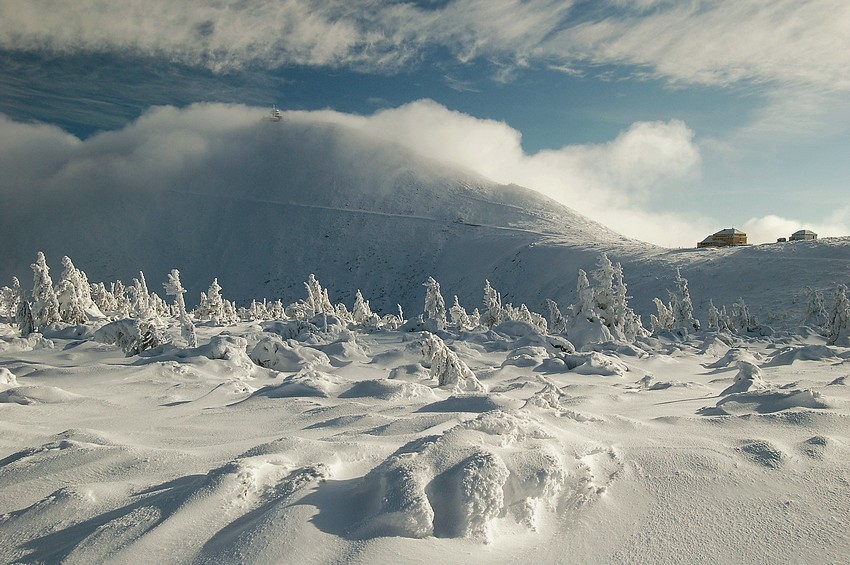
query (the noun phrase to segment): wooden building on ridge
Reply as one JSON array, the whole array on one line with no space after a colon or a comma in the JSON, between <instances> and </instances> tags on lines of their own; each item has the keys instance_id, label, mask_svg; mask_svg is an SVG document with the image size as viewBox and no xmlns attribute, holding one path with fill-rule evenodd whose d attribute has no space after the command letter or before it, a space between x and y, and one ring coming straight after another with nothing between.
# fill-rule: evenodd
<instances>
[{"instance_id":1,"label":"wooden building on ridge","mask_svg":"<svg viewBox=\"0 0 850 565\"><path fill-rule=\"evenodd\" d=\"M717 232L707 237L702 241L696 244L698 248L717 247L734 246L747 245L747 234L735 228L728 228Z\"/></svg>"}]
</instances>

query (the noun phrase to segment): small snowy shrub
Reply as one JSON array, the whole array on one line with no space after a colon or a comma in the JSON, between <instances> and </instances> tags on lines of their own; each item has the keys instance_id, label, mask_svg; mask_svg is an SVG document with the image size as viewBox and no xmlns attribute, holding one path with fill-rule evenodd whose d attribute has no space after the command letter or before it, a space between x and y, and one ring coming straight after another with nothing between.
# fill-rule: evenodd
<instances>
[{"instance_id":1,"label":"small snowy shrub","mask_svg":"<svg viewBox=\"0 0 850 565\"><path fill-rule=\"evenodd\" d=\"M283 340L276 336L268 336L261 339L249 354L250 359L257 365L279 371L296 372L305 368L326 367L330 365L330 360L326 354L316 349L305 346L294 340Z\"/></svg>"},{"instance_id":2,"label":"small snowy shrub","mask_svg":"<svg viewBox=\"0 0 850 565\"><path fill-rule=\"evenodd\" d=\"M137 355L146 350L154 348L169 342L167 337L155 319L142 320L129 318L125 318L108 323L94 332L93 339L97 342L120 347L127 356Z\"/></svg>"},{"instance_id":3,"label":"small snowy shrub","mask_svg":"<svg viewBox=\"0 0 850 565\"><path fill-rule=\"evenodd\" d=\"M802 322L804 325L808 325L819 328L827 325L830 320L829 315L826 310L823 292L807 286L804 289L807 299L806 304L806 310Z\"/></svg>"},{"instance_id":4,"label":"small snowy shrub","mask_svg":"<svg viewBox=\"0 0 850 565\"><path fill-rule=\"evenodd\" d=\"M847 288L845 284L840 284L836 290L833 307L829 317L829 333L828 344L835 345L850 347L850 302L846 294Z\"/></svg>"}]
</instances>

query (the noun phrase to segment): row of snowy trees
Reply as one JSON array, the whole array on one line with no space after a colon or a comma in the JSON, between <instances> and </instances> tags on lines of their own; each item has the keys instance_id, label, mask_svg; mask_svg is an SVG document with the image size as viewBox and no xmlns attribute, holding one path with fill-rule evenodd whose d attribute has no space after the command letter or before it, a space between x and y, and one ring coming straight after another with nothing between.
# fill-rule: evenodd
<instances>
[{"instance_id":1,"label":"row of snowy trees","mask_svg":"<svg viewBox=\"0 0 850 565\"><path fill-rule=\"evenodd\" d=\"M311 273L305 283L306 297L286 307L281 300L256 302L240 308L222 296L222 288L215 278L207 291L201 293L199 306L192 312L187 311L179 270L172 270L163 286L166 296L174 297L171 305L149 290L143 272L128 287L118 281L108 287L103 283L90 283L85 273L74 266L70 258L62 257L63 270L58 282L53 283L43 253L39 252L33 265L33 288L25 292L17 278L13 278L12 286L0 288L0 315L17 324L24 336L54 323L81 324L92 321L133 320L138 339L149 345L163 342L168 319L177 319L183 340L192 347L196 344L194 322L228 325L251 320L312 319L318 316L332 316L343 322L372 330L380 328L397 329L406 324L400 305L397 314L381 315L373 311L358 288L352 309L331 302L328 292ZM508 321L526 322L542 333L564 334L576 342L633 341L641 337L664 331L685 333L700 329L701 324L695 317L687 279L676 269L675 290L669 292L669 302L654 298L657 312L651 315L649 330L644 327L640 317L628 305L629 298L621 265L602 253L590 277L580 268L576 288L577 300L567 308L565 315L554 300L547 299L547 317L532 311L525 305L503 304L501 294L485 280L481 307L468 312L454 295L452 307L447 308L438 282L431 276L424 282L425 296L423 314L407 324L408 329L424 329L432 332L489 329ZM846 343L850 329L850 306L844 285L839 285L832 308L827 312L822 292L807 289L808 301L805 322L821 327L832 343ZM707 327L730 331L757 331L760 325L740 298L728 313L725 305L718 309L711 300L707 315Z\"/></svg>"}]
</instances>

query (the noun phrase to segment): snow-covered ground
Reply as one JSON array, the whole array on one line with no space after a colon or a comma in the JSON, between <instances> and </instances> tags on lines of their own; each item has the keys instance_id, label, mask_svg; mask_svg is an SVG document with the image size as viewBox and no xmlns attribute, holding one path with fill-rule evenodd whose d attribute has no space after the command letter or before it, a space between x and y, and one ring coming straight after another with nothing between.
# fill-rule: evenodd
<instances>
[{"instance_id":1,"label":"snow-covered ground","mask_svg":"<svg viewBox=\"0 0 850 565\"><path fill-rule=\"evenodd\" d=\"M542 336L521 322L508 322L491 330L437 332L443 341L472 372L484 391L472 392L450 384L439 387L422 353L423 332L347 329L319 318L313 322L244 322L231 327L197 324L198 348L166 346L127 357L118 347L93 341L87 328L71 327L23 340L11 326L1 326L0 368L0 562L249 563L548 562L841 562L850 554L850 427L850 393L847 388L850 349L827 346L821 335L778 333L768 338L713 331L694 332L688 338L641 338L633 345L597 345L573 354L559 336ZM179 344L179 328L168 330Z\"/></svg>"},{"instance_id":2,"label":"snow-covered ground","mask_svg":"<svg viewBox=\"0 0 850 565\"><path fill-rule=\"evenodd\" d=\"M830 344L826 320L841 284L850 283L850 238L704 250L665 250L629 239L527 189L494 183L333 126L302 122L221 124L208 122L201 105L173 124L177 138L203 127L221 128L229 143L187 144L198 153L171 158L157 153L158 138L133 147L122 132L106 132L39 163L39 186L2 185L11 195L0 209L0 283L20 275L23 289L0 288L0 562L169 563L454 563L843 562L850 553L850 364L850 303ZM87 322L51 325L29 266L42 248L51 267L66 253L101 287L88 287L69 260L52 271L62 317ZM431 293L439 281L448 306L456 294L469 315L477 306L480 323L416 322L423 309L440 310ZM218 310L219 325L210 321L211 301L198 305L214 276L242 312ZM482 292L487 278L515 319L489 326ZM38 332L22 337L19 326L29 315L14 306L22 294L31 302ZM622 268L626 291L608 265L607 288L595 274L604 253ZM195 319L159 298L167 276L167 294L184 298ZM302 297L308 273L316 273L329 292L313 286L306 301L283 307ZM134 129L170 118L166 108L140 118ZM121 305L105 293L117 277L124 281ZM162 165L154 176L136 174L151 159ZM358 288L380 316L354 303ZM547 312L547 299L555 299L566 320ZM591 275L582 288L579 268Z\"/></svg>"}]
</instances>

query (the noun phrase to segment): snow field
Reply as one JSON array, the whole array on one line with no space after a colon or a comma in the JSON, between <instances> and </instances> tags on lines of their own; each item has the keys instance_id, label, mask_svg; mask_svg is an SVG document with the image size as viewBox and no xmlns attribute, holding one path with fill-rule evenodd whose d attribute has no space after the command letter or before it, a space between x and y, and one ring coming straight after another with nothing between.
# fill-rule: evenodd
<instances>
[{"instance_id":1,"label":"snow field","mask_svg":"<svg viewBox=\"0 0 850 565\"><path fill-rule=\"evenodd\" d=\"M132 563L144 558L165 562L280 562L281 558L323 562L393 562L400 555L454 562L514 562L518 559L570 562L722 561L759 560L822 562L840 559L850 548L846 530L850 400L845 383L849 350L791 334L755 339L707 330L676 341L652 338L634 349L612 343L578 354L556 336L534 335L509 324L502 331L443 333L440 340L487 390L467 392L439 382L421 348L430 334L333 328L280 337L281 327L246 323L229 327L198 325L198 347L163 347L127 358L119 347L59 336L22 341L5 332L1 362L6 376L0 410L0 531L2 560ZM286 371L262 366L282 358Z\"/></svg>"}]
</instances>

